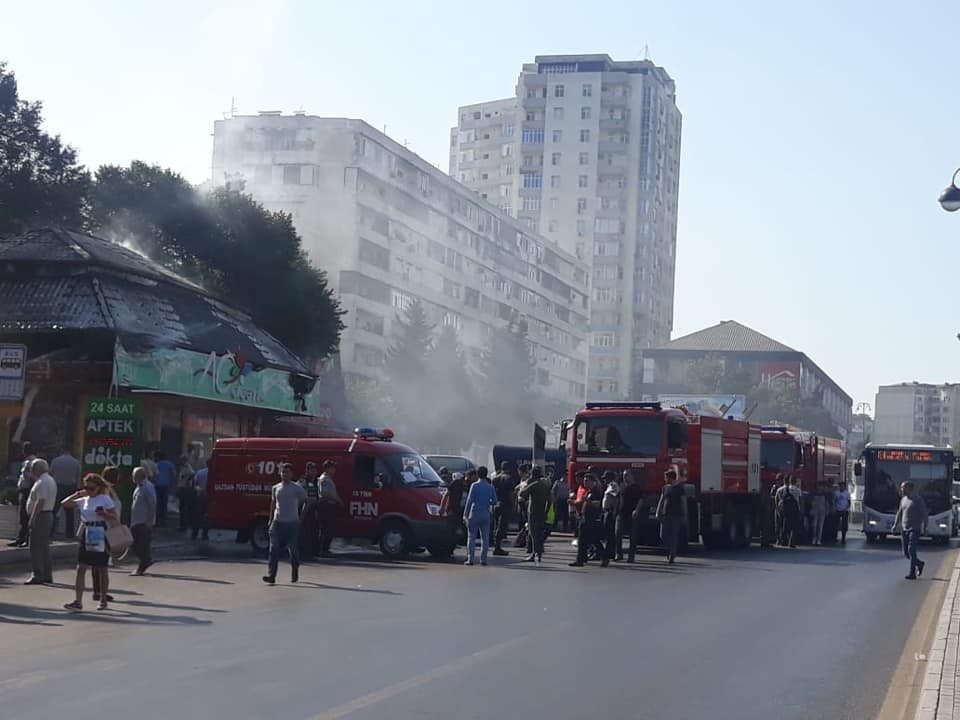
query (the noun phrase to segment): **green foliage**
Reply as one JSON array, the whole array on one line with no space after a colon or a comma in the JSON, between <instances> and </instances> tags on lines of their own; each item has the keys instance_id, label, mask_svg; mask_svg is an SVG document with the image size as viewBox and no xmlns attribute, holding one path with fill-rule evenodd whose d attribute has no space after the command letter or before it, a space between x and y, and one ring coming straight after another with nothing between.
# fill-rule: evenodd
<instances>
[{"instance_id":1,"label":"green foliage","mask_svg":"<svg viewBox=\"0 0 960 720\"><path fill-rule=\"evenodd\" d=\"M392 398L380 381L368 378L355 377L346 382L347 416L348 423L353 426L368 426L380 428L396 428L399 416L396 406Z\"/></svg>"},{"instance_id":2,"label":"green foliage","mask_svg":"<svg viewBox=\"0 0 960 720\"><path fill-rule=\"evenodd\" d=\"M402 313L398 314L394 332L393 344L387 354L385 372L395 396L404 403L414 397L416 391L411 388L422 386L427 374L426 360L431 352L433 344L433 327L430 323L422 300L416 299Z\"/></svg>"},{"instance_id":3,"label":"green foliage","mask_svg":"<svg viewBox=\"0 0 960 720\"><path fill-rule=\"evenodd\" d=\"M778 385L754 385L752 376L748 370L736 366L728 367L721 357L708 356L689 363L686 376L688 391L692 393L721 394L737 394L745 396L748 409L756 403L756 409L751 416L751 421L766 424L788 424L826 436L839 437L839 431L828 411L822 406L818 394L801 393L798 389Z\"/></svg>"},{"instance_id":4,"label":"green foliage","mask_svg":"<svg viewBox=\"0 0 960 720\"><path fill-rule=\"evenodd\" d=\"M79 226L84 198L90 183L89 172L77 162L75 151L62 143L59 136L51 136L42 130L42 104L19 99L16 77L0 62L0 234L17 231L34 224L59 224Z\"/></svg>"},{"instance_id":5,"label":"green foliage","mask_svg":"<svg viewBox=\"0 0 960 720\"><path fill-rule=\"evenodd\" d=\"M506 325L494 330L481 363L482 393L485 409L495 421L500 437L524 436L532 432L537 395L534 389L535 371L535 362L527 335L527 323L519 318L514 318Z\"/></svg>"},{"instance_id":6,"label":"green foliage","mask_svg":"<svg viewBox=\"0 0 960 720\"><path fill-rule=\"evenodd\" d=\"M338 347L342 311L324 272L311 267L289 214L269 211L248 196L236 190L221 188L202 196L190 184L175 172L135 161L127 169L109 165L99 169L91 192L87 218L90 228L116 240L137 243L147 255L168 268L203 285L230 304L247 311L254 321L296 352L322 358Z\"/></svg>"}]
</instances>

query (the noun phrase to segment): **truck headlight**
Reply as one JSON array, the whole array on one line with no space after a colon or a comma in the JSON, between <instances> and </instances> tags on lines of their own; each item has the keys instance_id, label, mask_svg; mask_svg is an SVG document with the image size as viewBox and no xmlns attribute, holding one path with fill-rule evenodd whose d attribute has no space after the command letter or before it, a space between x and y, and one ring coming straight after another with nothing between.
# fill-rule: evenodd
<instances>
[{"instance_id":1,"label":"truck headlight","mask_svg":"<svg viewBox=\"0 0 960 720\"><path fill-rule=\"evenodd\" d=\"M868 524L872 526L876 526L878 524L876 519L869 519L868 522Z\"/></svg>"},{"instance_id":2,"label":"truck headlight","mask_svg":"<svg viewBox=\"0 0 960 720\"><path fill-rule=\"evenodd\" d=\"M426 511L428 515L433 516L440 516L441 512L440 505L433 503L426 503Z\"/></svg>"},{"instance_id":3,"label":"truck headlight","mask_svg":"<svg viewBox=\"0 0 960 720\"><path fill-rule=\"evenodd\" d=\"M944 529L945 529L948 527L946 523L941 523L943 522L939 523L939 528Z\"/></svg>"}]
</instances>

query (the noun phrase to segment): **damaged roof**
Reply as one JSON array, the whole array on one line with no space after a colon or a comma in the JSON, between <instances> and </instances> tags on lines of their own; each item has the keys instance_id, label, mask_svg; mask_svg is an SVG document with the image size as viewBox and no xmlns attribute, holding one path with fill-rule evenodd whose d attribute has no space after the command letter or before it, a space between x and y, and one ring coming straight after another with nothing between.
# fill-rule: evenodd
<instances>
[{"instance_id":1,"label":"damaged roof","mask_svg":"<svg viewBox=\"0 0 960 720\"><path fill-rule=\"evenodd\" d=\"M52 226L0 238L0 333L47 332L61 330L107 329L115 333L129 350L157 347L178 347L202 352L239 350L254 363L308 374L305 363L270 334L256 326L247 315L215 298L210 293L134 251L101 238Z\"/></svg>"}]
</instances>

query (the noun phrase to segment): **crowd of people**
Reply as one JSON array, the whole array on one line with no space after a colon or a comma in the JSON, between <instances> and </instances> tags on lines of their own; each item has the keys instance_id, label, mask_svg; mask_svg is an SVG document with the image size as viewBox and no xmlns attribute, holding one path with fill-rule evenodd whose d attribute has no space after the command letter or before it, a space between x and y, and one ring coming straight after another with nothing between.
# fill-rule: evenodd
<instances>
[{"instance_id":1,"label":"crowd of people","mask_svg":"<svg viewBox=\"0 0 960 720\"><path fill-rule=\"evenodd\" d=\"M804 494L792 474L778 474L763 509L764 521L762 544L766 546L774 544L784 547L795 548L801 534L813 545L822 545L825 538L829 535L835 540L838 532L841 544L845 544L849 525L851 497L845 483L836 484L820 483L813 493Z\"/></svg>"}]
</instances>

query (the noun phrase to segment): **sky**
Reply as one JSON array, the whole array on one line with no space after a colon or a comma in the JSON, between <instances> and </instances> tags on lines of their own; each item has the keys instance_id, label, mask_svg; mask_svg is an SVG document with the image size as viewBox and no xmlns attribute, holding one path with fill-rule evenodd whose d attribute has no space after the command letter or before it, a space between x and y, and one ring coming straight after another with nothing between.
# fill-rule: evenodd
<instances>
[{"instance_id":1,"label":"sky","mask_svg":"<svg viewBox=\"0 0 960 720\"><path fill-rule=\"evenodd\" d=\"M47 0L29 3L6 0L0 30L0 58L16 73L22 97L44 101L46 126L75 147L88 167L140 159L170 167L196 183L210 178L212 122L234 109L242 114L273 110L366 119L446 171L449 128L456 123L458 105L511 96L522 64L541 54L600 52L622 61L648 56L674 78L683 120L674 337L731 318L806 353L855 399L872 404L879 383L960 381L955 271L960 267L960 215L943 212L936 200L960 162L960 101L956 30L960 25L960 3L810 0L804 3L689 0L527 3L486 0L480 3L298 0L170 1L163 3Z\"/></svg>"}]
</instances>

